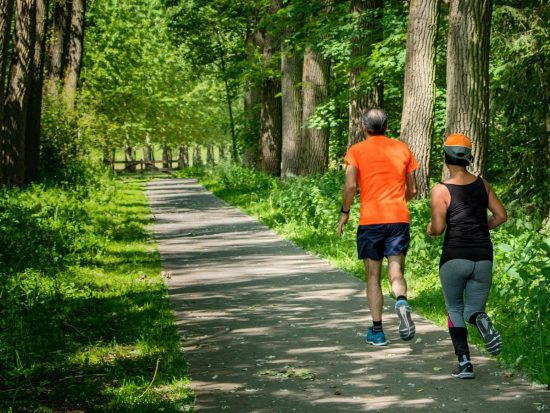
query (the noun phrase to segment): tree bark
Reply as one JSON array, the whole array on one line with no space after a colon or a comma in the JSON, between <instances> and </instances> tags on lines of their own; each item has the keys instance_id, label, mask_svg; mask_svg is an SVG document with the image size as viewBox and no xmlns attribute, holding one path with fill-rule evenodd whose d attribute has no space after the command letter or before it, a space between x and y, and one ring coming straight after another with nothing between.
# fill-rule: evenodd
<instances>
[{"instance_id":1,"label":"tree bark","mask_svg":"<svg viewBox=\"0 0 550 413\"><path fill-rule=\"evenodd\" d=\"M410 5L407 39L404 90L404 99L401 126L401 140L407 143L420 165L416 173L418 192L418 197L423 198L429 196L430 161L431 145L434 126L435 82L436 48L439 8L439 0L411 0Z\"/></svg>"},{"instance_id":2,"label":"tree bark","mask_svg":"<svg viewBox=\"0 0 550 413\"><path fill-rule=\"evenodd\" d=\"M189 166L189 158L188 147L185 145L181 145L179 149L178 166L181 169L185 168Z\"/></svg>"},{"instance_id":3,"label":"tree bark","mask_svg":"<svg viewBox=\"0 0 550 413\"><path fill-rule=\"evenodd\" d=\"M492 7L492 0L452 0L450 5L447 62L447 107L446 134L463 133L472 140L474 160L472 164L472 174L485 174L488 142L489 120L489 63L490 31Z\"/></svg>"},{"instance_id":4,"label":"tree bark","mask_svg":"<svg viewBox=\"0 0 550 413\"><path fill-rule=\"evenodd\" d=\"M260 101L261 91L259 83L248 77L245 82L244 103L244 117L245 121L244 130L244 142L243 165L247 167L256 167L258 163L259 131ZM254 11L248 19L245 42L245 49L248 63L252 67L257 66L257 56L263 47L263 37L260 32L258 11Z\"/></svg>"},{"instance_id":5,"label":"tree bark","mask_svg":"<svg viewBox=\"0 0 550 413\"><path fill-rule=\"evenodd\" d=\"M374 43L381 42L383 34L382 27L383 0L351 0L351 12L357 16L357 26L355 30L356 34L352 36L350 80L349 127L348 147L354 144L365 138L362 129L362 116L367 109L374 107L383 107L383 84L379 82L366 87L360 84L359 80L366 64L361 60L371 55Z\"/></svg>"},{"instance_id":6,"label":"tree bark","mask_svg":"<svg viewBox=\"0 0 550 413\"><path fill-rule=\"evenodd\" d=\"M281 72L282 112L282 137L281 170L281 177L285 178L299 175L300 171L300 160L302 148L302 124L303 104L301 87L303 66L303 57L301 52L292 45L286 45L282 50ZM286 30L286 36L290 35L292 28Z\"/></svg>"},{"instance_id":7,"label":"tree bark","mask_svg":"<svg viewBox=\"0 0 550 413\"><path fill-rule=\"evenodd\" d=\"M135 160L133 147L129 145L125 147L125 169L130 172L135 172L136 170L136 165L134 164Z\"/></svg>"},{"instance_id":8,"label":"tree bark","mask_svg":"<svg viewBox=\"0 0 550 413\"><path fill-rule=\"evenodd\" d=\"M29 101L27 113L27 119L25 149L25 183L29 183L38 179L39 175L40 145L43 86L44 80L44 66L45 58L46 36L48 24L48 16L49 0L36 0L36 19L34 48L33 65L29 90Z\"/></svg>"},{"instance_id":9,"label":"tree bark","mask_svg":"<svg viewBox=\"0 0 550 413\"><path fill-rule=\"evenodd\" d=\"M201 148L199 145L195 145L194 147L193 158L193 166L202 166L202 157Z\"/></svg>"},{"instance_id":10,"label":"tree bark","mask_svg":"<svg viewBox=\"0 0 550 413\"><path fill-rule=\"evenodd\" d=\"M162 154L163 160L163 168L171 169L172 163L172 156L171 151L169 146L165 143L163 146L163 156Z\"/></svg>"},{"instance_id":11,"label":"tree bark","mask_svg":"<svg viewBox=\"0 0 550 413\"><path fill-rule=\"evenodd\" d=\"M211 166L213 166L215 165L214 154L214 148L212 144L208 144L207 147L207 164Z\"/></svg>"},{"instance_id":12,"label":"tree bark","mask_svg":"<svg viewBox=\"0 0 550 413\"><path fill-rule=\"evenodd\" d=\"M55 5L52 26L52 30L49 51L49 57L47 66L48 80L48 90L50 94L57 95L66 70L67 59L66 57L70 35L71 7L71 0L57 0Z\"/></svg>"},{"instance_id":13,"label":"tree bark","mask_svg":"<svg viewBox=\"0 0 550 413\"><path fill-rule=\"evenodd\" d=\"M262 82L261 91L260 134L260 149L259 170L275 176L280 176L281 172L282 126L281 81L271 74L278 69L274 66L274 55L280 47L273 33L270 33L268 28L264 35L263 60L265 74ZM270 14L273 15L281 8L281 0L271 0L270 5Z\"/></svg>"},{"instance_id":14,"label":"tree bark","mask_svg":"<svg viewBox=\"0 0 550 413\"><path fill-rule=\"evenodd\" d=\"M229 82L226 64L225 59L225 49L220 35L217 29L215 31L217 43L221 69L225 87L226 99L228 107L228 111L230 123L230 128L232 143L231 154L232 152L232 159L235 164L238 160L237 141L235 128L235 124L233 112L233 99Z\"/></svg>"},{"instance_id":15,"label":"tree bark","mask_svg":"<svg viewBox=\"0 0 550 413\"><path fill-rule=\"evenodd\" d=\"M220 144L219 147L219 157L220 161L224 161L226 160L225 149L224 145L222 144Z\"/></svg>"},{"instance_id":16,"label":"tree bark","mask_svg":"<svg viewBox=\"0 0 550 413\"><path fill-rule=\"evenodd\" d=\"M0 114L4 112L5 94L5 87L4 89L7 68L9 64L8 59L8 54L13 14L13 10L14 0L0 0Z\"/></svg>"},{"instance_id":17,"label":"tree bark","mask_svg":"<svg viewBox=\"0 0 550 413\"><path fill-rule=\"evenodd\" d=\"M64 88L64 93L67 104L69 108L74 108L77 90L82 64L85 20L86 0L73 0L72 5L70 29L70 37L68 55L67 67L65 75Z\"/></svg>"},{"instance_id":18,"label":"tree bark","mask_svg":"<svg viewBox=\"0 0 550 413\"><path fill-rule=\"evenodd\" d=\"M317 107L327 99L328 93L330 62L313 46L308 46L305 51L303 71L303 120L304 124L303 133L303 146L302 153L303 157L300 174L304 175L326 171L328 166L329 130L328 126L321 129L313 128L309 123Z\"/></svg>"},{"instance_id":19,"label":"tree bark","mask_svg":"<svg viewBox=\"0 0 550 413\"><path fill-rule=\"evenodd\" d=\"M35 0L16 0L15 35L13 56L11 68L11 78L9 82L3 116L2 138L3 156L2 154L3 183L10 186L23 184L25 179L25 140L29 89L33 63L35 26L36 17Z\"/></svg>"}]
</instances>

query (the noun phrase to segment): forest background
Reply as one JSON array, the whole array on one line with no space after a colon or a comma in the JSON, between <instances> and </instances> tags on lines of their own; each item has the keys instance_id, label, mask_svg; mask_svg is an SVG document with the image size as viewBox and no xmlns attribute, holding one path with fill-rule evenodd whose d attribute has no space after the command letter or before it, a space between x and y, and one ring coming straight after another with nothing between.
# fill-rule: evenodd
<instances>
[{"instance_id":1,"label":"forest background","mask_svg":"<svg viewBox=\"0 0 550 413\"><path fill-rule=\"evenodd\" d=\"M428 214L426 199L432 185L442 178L442 142L447 134L460 131L473 139L475 162L471 170L492 182L509 209L511 222L495 233L496 256L495 319L509 325L504 333L511 344L501 360L525 370L534 380L549 383L549 350L550 254L549 218L550 214L550 3L546 0L432 0L418 1L386 0L152 0L147 2L115 0L0 0L0 186L0 239L2 318L1 364L9 366L6 382L34 374L44 367L24 340L33 341L22 324L34 321L20 316L51 296L70 298L82 286L73 272L69 278L80 287L65 288L69 269L92 262L105 251L104 228L107 224L98 218L89 238L80 232L88 214L75 206L96 196L106 207L105 186L110 179L98 164L112 165L118 150L130 167L137 159L151 160L160 153L167 166L176 157L180 168L194 167L213 191L252 211L298 243L337 261L354 250L351 244L337 244L333 232L340 201L342 159L348 146L361 139L360 116L367 107L382 106L389 114L389 136L407 141L420 163L418 200L411 205L414 220L411 272L416 274L416 306L437 321L442 304L435 271L424 264L437 261L439 244L429 241L423 231ZM232 164L208 172L200 167L204 150L210 162L230 156ZM339 263L359 276L357 263ZM22 325L16 334L11 327L16 319ZM49 288L38 287L47 279Z\"/></svg>"}]
</instances>

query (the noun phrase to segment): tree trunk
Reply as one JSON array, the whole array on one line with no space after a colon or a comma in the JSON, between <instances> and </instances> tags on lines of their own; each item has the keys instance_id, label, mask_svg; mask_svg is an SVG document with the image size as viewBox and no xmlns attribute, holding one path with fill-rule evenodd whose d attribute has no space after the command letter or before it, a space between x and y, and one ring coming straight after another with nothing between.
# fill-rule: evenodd
<instances>
[{"instance_id":1,"label":"tree trunk","mask_svg":"<svg viewBox=\"0 0 550 413\"><path fill-rule=\"evenodd\" d=\"M302 80L303 57L299 51L290 49L285 47L282 54L281 74L282 108L282 133L281 176L284 178L295 176L300 173L300 157L302 149L302 93L300 85Z\"/></svg>"},{"instance_id":2,"label":"tree trunk","mask_svg":"<svg viewBox=\"0 0 550 413\"><path fill-rule=\"evenodd\" d=\"M34 53L34 40L36 15L35 0L16 0L14 49L11 70L11 78L8 85L8 90L3 114L4 118L2 134L2 141L3 153L2 157L3 177L4 185L23 185L25 176L25 139L30 80L31 79Z\"/></svg>"},{"instance_id":3,"label":"tree trunk","mask_svg":"<svg viewBox=\"0 0 550 413\"><path fill-rule=\"evenodd\" d=\"M258 107L260 100L260 90L256 87L251 87L250 89L244 92L244 100L245 136L245 145L242 162L245 167L253 167L257 164L258 152L258 137L259 133L258 128L258 116L259 114Z\"/></svg>"},{"instance_id":4,"label":"tree trunk","mask_svg":"<svg viewBox=\"0 0 550 413\"><path fill-rule=\"evenodd\" d=\"M348 147L363 139L364 135L362 131L362 116L366 110L372 107L383 107L383 85L381 81L375 84L366 86L360 84L359 80L366 65L363 58L371 56L374 43L381 42L383 33L382 27L383 0L351 0L351 12L357 16L357 26L355 30L356 34L352 36L351 64L350 75L349 131Z\"/></svg>"},{"instance_id":5,"label":"tree trunk","mask_svg":"<svg viewBox=\"0 0 550 413\"><path fill-rule=\"evenodd\" d=\"M163 168L170 169L171 169L172 159L171 151L168 145L164 143L163 148L163 156L162 154L163 160Z\"/></svg>"},{"instance_id":6,"label":"tree trunk","mask_svg":"<svg viewBox=\"0 0 550 413\"><path fill-rule=\"evenodd\" d=\"M30 83L29 105L27 112L27 120L25 150L25 182L29 183L38 179L39 173L40 145L42 104L45 54L49 0L36 0L36 20L33 63L33 68Z\"/></svg>"},{"instance_id":7,"label":"tree trunk","mask_svg":"<svg viewBox=\"0 0 550 413\"><path fill-rule=\"evenodd\" d=\"M183 146L180 146L179 154L178 163L179 168L183 169L189 166L189 158L188 147L185 145L181 145Z\"/></svg>"},{"instance_id":8,"label":"tree trunk","mask_svg":"<svg viewBox=\"0 0 550 413\"><path fill-rule=\"evenodd\" d=\"M195 145L194 147L193 160L193 166L202 166L202 159L201 148L199 145Z\"/></svg>"},{"instance_id":9,"label":"tree trunk","mask_svg":"<svg viewBox=\"0 0 550 413\"><path fill-rule=\"evenodd\" d=\"M65 75L64 92L66 101L69 108L74 108L77 90L82 64L85 18L86 0L73 0L72 5L70 29L70 40L69 44L67 68Z\"/></svg>"},{"instance_id":10,"label":"tree trunk","mask_svg":"<svg viewBox=\"0 0 550 413\"><path fill-rule=\"evenodd\" d=\"M211 166L213 166L215 165L214 154L214 148L212 144L208 144L207 147L207 164Z\"/></svg>"},{"instance_id":11,"label":"tree trunk","mask_svg":"<svg viewBox=\"0 0 550 413\"><path fill-rule=\"evenodd\" d=\"M304 124L303 135L303 143L301 173L303 175L327 171L328 163L329 135L330 130L328 126L321 129L313 128L309 123L317 107L326 101L328 94L330 63L327 59L323 57L319 50L312 46L308 46L305 51L303 71L303 120Z\"/></svg>"},{"instance_id":12,"label":"tree trunk","mask_svg":"<svg viewBox=\"0 0 550 413\"><path fill-rule=\"evenodd\" d=\"M220 144L219 147L219 159L220 161L224 161L226 160L225 149L224 145L222 144Z\"/></svg>"},{"instance_id":13,"label":"tree trunk","mask_svg":"<svg viewBox=\"0 0 550 413\"><path fill-rule=\"evenodd\" d=\"M260 110L260 99L261 91L258 82L253 78L248 77L245 81L244 104L244 117L245 121L243 134L244 142L243 165L249 167L255 167L258 163L259 124ZM248 63L252 68L257 65L257 57L263 46L263 39L259 29L259 19L258 12L256 11L248 18L245 42L245 50Z\"/></svg>"},{"instance_id":14,"label":"tree trunk","mask_svg":"<svg viewBox=\"0 0 550 413\"><path fill-rule=\"evenodd\" d=\"M436 45L439 9L439 0L411 0L410 5L407 39L404 90L404 99L401 126L401 139L408 144L412 152L421 166L416 172L418 191L418 197L424 198L429 195L430 161L431 145L434 126L435 80Z\"/></svg>"},{"instance_id":15,"label":"tree trunk","mask_svg":"<svg viewBox=\"0 0 550 413\"><path fill-rule=\"evenodd\" d=\"M70 36L71 6L70 0L57 0L55 6L52 24L52 31L49 52L49 56L47 68L48 76L48 89L50 94L57 95L59 91L60 85L63 80L67 62L66 53Z\"/></svg>"},{"instance_id":16,"label":"tree trunk","mask_svg":"<svg viewBox=\"0 0 550 413\"><path fill-rule=\"evenodd\" d=\"M0 114L2 114L4 110L5 96L5 87L4 89L7 68L9 64L8 59L8 52L9 48L13 13L13 8L14 0L0 0ZM1 125L1 118L0 123Z\"/></svg>"},{"instance_id":17,"label":"tree trunk","mask_svg":"<svg viewBox=\"0 0 550 413\"><path fill-rule=\"evenodd\" d=\"M130 172L135 172L136 170L135 160L133 148L132 146L128 145L125 149L125 169Z\"/></svg>"},{"instance_id":18,"label":"tree trunk","mask_svg":"<svg viewBox=\"0 0 550 413\"><path fill-rule=\"evenodd\" d=\"M280 94L281 94L281 81L269 73L276 72L274 55L280 47L274 35L268 29L264 34L263 55L263 61L265 72L261 88L260 134L260 146L259 169L274 176L280 176L281 170L282 130L282 110ZM281 8L281 0L271 0L270 5L270 14L273 15Z\"/></svg>"},{"instance_id":19,"label":"tree trunk","mask_svg":"<svg viewBox=\"0 0 550 413\"><path fill-rule=\"evenodd\" d=\"M489 114L489 64L490 32L492 5L492 0L452 0L450 5L447 62L447 107L446 134L463 133L472 140L474 160L472 166L472 174L485 174L488 142Z\"/></svg>"},{"instance_id":20,"label":"tree trunk","mask_svg":"<svg viewBox=\"0 0 550 413\"><path fill-rule=\"evenodd\" d=\"M145 169L148 170L153 170L155 169L154 158L154 152L152 146L149 144L147 144L144 149L144 155Z\"/></svg>"}]
</instances>

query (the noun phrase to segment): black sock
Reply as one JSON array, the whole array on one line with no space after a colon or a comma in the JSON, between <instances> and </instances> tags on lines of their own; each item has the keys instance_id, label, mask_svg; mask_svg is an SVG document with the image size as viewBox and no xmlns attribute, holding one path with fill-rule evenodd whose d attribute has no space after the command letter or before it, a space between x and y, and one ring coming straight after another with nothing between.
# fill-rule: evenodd
<instances>
[{"instance_id":1,"label":"black sock","mask_svg":"<svg viewBox=\"0 0 550 413\"><path fill-rule=\"evenodd\" d=\"M403 300L407 301L407 297L404 295L399 295L396 299L396 301Z\"/></svg>"},{"instance_id":2,"label":"black sock","mask_svg":"<svg viewBox=\"0 0 550 413\"><path fill-rule=\"evenodd\" d=\"M374 321L373 319L373 331L378 332L384 331L383 330L382 321Z\"/></svg>"}]
</instances>

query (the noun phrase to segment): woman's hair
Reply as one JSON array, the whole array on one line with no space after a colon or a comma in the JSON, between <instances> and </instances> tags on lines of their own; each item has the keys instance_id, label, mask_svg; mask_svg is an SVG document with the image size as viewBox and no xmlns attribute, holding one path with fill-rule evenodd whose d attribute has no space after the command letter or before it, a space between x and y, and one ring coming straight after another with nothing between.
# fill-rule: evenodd
<instances>
[{"instance_id":1,"label":"woman's hair","mask_svg":"<svg viewBox=\"0 0 550 413\"><path fill-rule=\"evenodd\" d=\"M461 159L453 157L445 153L445 164L449 165L453 165L462 166L466 167L470 165L470 161L466 159Z\"/></svg>"}]
</instances>

